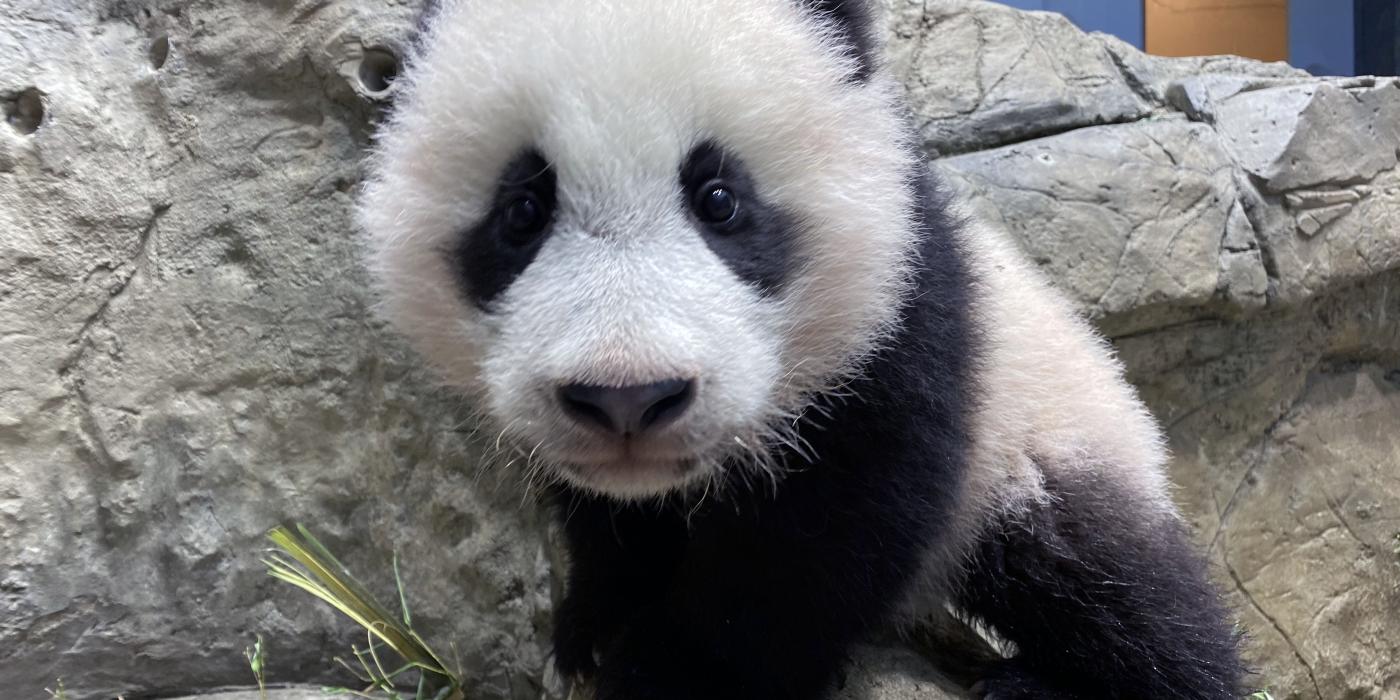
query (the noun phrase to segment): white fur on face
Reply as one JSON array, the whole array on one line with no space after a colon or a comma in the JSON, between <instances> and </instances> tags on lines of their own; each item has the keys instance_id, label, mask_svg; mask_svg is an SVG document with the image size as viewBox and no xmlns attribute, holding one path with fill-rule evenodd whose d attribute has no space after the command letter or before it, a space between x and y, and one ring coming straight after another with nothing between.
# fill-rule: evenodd
<instances>
[{"instance_id":1,"label":"white fur on face","mask_svg":"<svg viewBox=\"0 0 1400 700\"><path fill-rule=\"evenodd\" d=\"M360 211L388 316L453 384L477 396L512 450L578 484L625 498L653 495L710 477L730 457L749 455L757 463L812 394L836 386L882 336L906 287L912 199L905 182L914 163L898 113L897 88L881 75L862 85L847 80L852 61L794 0L714 0L699 2L536 0L448 1L400 85L400 106L385 129ZM765 200L798 217L795 259L779 292L767 298L741 281L712 253L687 215L679 184L680 165L693 148L711 138L745 163ZM529 147L538 150L554 167L560 201L548 238L532 264L484 313L466 300L450 259L461 237L487 213L504 166ZM673 378L695 379L699 387L695 403L678 422L646 441L620 445L576 428L560 411L553 392L566 382L621 386Z\"/></svg>"},{"instance_id":2,"label":"white fur on face","mask_svg":"<svg viewBox=\"0 0 1400 700\"><path fill-rule=\"evenodd\" d=\"M528 442L533 453L564 467L562 475L583 485L622 496L644 496L668 490L679 482L706 474L726 438L751 431L752 424L765 420L773 387L780 378L776 349L782 341L770 330L780 325L776 306L760 302L758 294L735 278L709 250L671 195L655 199L651 212L638 205L639 226L596 234L573 223L560 224L535 261L503 296L494 340L485 348L481 364L490 415L513 422L511 433ZM569 383L609 386L640 385L677 378L698 381L697 399L679 422L654 436L644 435L625 445L598 435L563 416L555 406L557 387Z\"/></svg>"}]
</instances>

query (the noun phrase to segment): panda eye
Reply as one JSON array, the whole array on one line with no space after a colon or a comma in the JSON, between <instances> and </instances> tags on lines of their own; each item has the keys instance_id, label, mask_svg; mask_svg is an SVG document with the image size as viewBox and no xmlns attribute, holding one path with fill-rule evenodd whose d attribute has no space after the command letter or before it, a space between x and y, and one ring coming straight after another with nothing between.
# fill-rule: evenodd
<instances>
[{"instance_id":1,"label":"panda eye","mask_svg":"<svg viewBox=\"0 0 1400 700\"><path fill-rule=\"evenodd\" d=\"M724 181L715 179L708 182L696 191L695 200L693 205L696 215L704 222L714 225L722 225L730 223L736 218L739 208L739 198L734 192Z\"/></svg>"},{"instance_id":2,"label":"panda eye","mask_svg":"<svg viewBox=\"0 0 1400 700\"><path fill-rule=\"evenodd\" d=\"M503 209L503 221L508 239L516 243L525 243L540 233L547 223L548 217L544 206L533 193L523 193L510 200Z\"/></svg>"}]
</instances>

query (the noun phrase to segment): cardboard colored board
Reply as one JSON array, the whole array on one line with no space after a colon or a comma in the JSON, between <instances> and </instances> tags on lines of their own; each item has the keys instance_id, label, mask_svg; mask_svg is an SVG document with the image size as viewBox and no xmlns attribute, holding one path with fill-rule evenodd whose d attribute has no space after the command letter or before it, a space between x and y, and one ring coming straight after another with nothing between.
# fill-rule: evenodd
<instances>
[{"instance_id":1,"label":"cardboard colored board","mask_svg":"<svg viewBox=\"0 0 1400 700\"><path fill-rule=\"evenodd\" d=\"M1232 54L1268 61L1280 61L1289 59L1288 0L1146 0L1145 26L1146 50L1150 53L1169 56L1186 56Z\"/></svg>"}]
</instances>

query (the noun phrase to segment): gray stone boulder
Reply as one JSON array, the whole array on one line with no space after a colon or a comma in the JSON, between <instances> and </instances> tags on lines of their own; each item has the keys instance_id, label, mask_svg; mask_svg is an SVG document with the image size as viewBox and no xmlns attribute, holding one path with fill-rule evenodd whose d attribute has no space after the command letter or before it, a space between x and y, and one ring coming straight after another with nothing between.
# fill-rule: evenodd
<instances>
[{"instance_id":1,"label":"gray stone boulder","mask_svg":"<svg viewBox=\"0 0 1400 700\"><path fill-rule=\"evenodd\" d=\"M373 317L349 207L393 57L407 41L419 2L296 0L277 2L10 0L0 22L0 424L0 675L10 696L38 697L61 676L74 699L178 693L250 683L241 649L262 633L272 681L346 682L330 660L363 637L305 595L266 578L259 560L265 530L284 521L307 522L384 596L392 595L391 557L399 553L418 625L443 646L452 641L477 698L557 697L544 669L555 568L540 526L506 473L477 469L491 437L475 435L467 413ZM1400 88L1393 79L1315 79L1290 68L1233 58L1165 59L1143 55L1114 38L1079 32L1060 16L950 0L883 0L893 69L908 87L924 147L972 212L999 222L1113 340L1138 387L1169 430L1178 494L1241 617L1261 684L1282 698L1389 698L1400 681L1400 447L1392 426L1400 425ZM960 696L968 678L925 644L861 648L842 692L863 700Z\"/></svg>"},{"instance_id":2,"label":"gray stone boulder","mask_svg":"<svg viewBox=\"0 0 1400 700\"><path fill-rule=\"evenodd\" d=\"M1026 252L1111 333L1130 332L1192 317L1204 308L1225 307L1241 312L1266 305L1268 278L1257 240L1236 185L1237 169L1213 128L1176 115L1164 115L1135 123L1081 128L1055 136L940 160L935 164L963 194L973 214L1000 223L1018 238Z\"/></svg>"},{"instance_id":3,"label":"gray stone boulder","mask_svg":"<svg viewBox=\"0 0 1400 700\"><path fill-rule=\"evenodd\" d=\"M1306 73L1282 64L1264 64L1235 57L1164 59L1144 55L1126 43L1106 35L1084 33L1057 13L1020 11L996 3L959 0L880 0L888 32L890 67L905 80L926 152L935 157L988 148L1090 126L1138 121L1158 111L1170 84L1177 79L1202 75L1220 75L1301 82Z\"/></svg>"},{"instance_id":4,"label":"gray stone boulder","mask_svg":"<svg viewBox=\"0 0 1400 700\"><path fill-rule=\"evenodd\" d=\"M1050 13L1025 13L992 3L916 2L888 0L891 67L904 77L925 148L933 156L956 154L1091 125L1132 121L1146 116L1152 108L1123 77L1113 55L1094 37L1083 33L1061 15Z\"/></svg>"}]
</instances>

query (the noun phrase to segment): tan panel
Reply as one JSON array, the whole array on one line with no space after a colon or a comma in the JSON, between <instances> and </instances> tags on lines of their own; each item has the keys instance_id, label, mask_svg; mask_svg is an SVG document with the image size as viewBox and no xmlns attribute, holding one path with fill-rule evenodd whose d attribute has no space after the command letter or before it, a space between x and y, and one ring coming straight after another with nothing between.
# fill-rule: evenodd
<instances>
[{"instance_id":1,"label":"tan panel","mask_svg":"<svg viewBox=\"0 0 1400 700\"><path fill-rule=\"evenodd\" d=\"M1288 58L1288 17L1287 0L1146 0L1146 48L1149 53L1172 56L1232 54L1269 61L1282 61Z\"/></svg>"}]
</instances>

